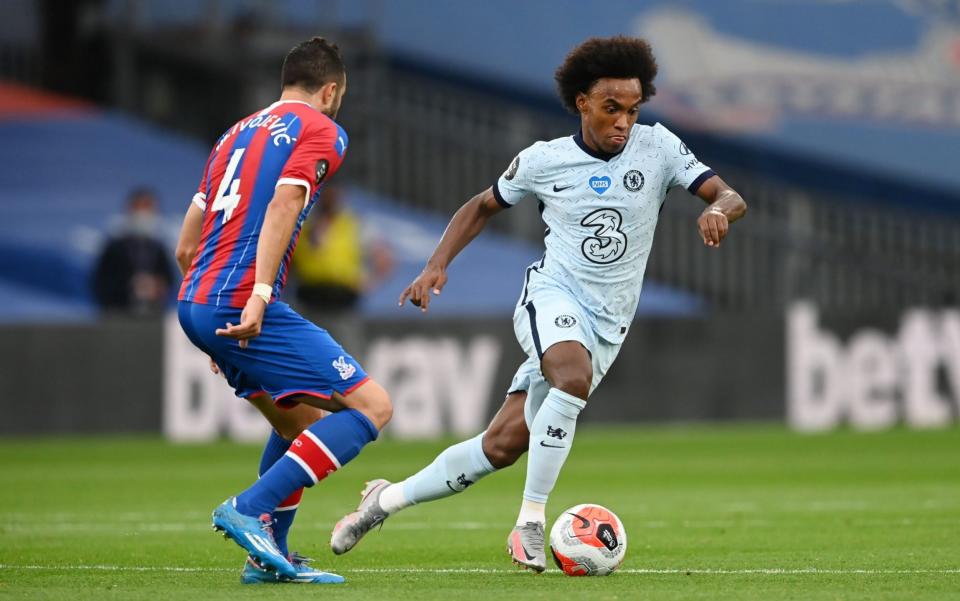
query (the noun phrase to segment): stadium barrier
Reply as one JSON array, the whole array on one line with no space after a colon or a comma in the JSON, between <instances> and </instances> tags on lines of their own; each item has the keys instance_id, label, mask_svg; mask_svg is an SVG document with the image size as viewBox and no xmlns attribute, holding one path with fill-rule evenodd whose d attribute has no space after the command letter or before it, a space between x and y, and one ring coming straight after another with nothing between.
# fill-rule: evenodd
<instances>
[{"instance_id":1,"label":"stadium barrier","mask_svg":"<svg viewBox=\"0 0 960 601\"><path fill-rule=\"evenodd\" d=\"M1 403L5 417L0 422L0 434L67 434L159 432L161 412L163 329L160 322L116 318L89 324L3 324L0 328L0 384L5 392Z\"/></svg>"},{"instance_id":2,"label":"stadium barrier","mask_svg":"<svg viewBox=\"0 0 960 601\"><path fill-rule=\"evenodd\" d=\"M960 409L960 310L918 308L859 316L822 312L811 303L795 303L784 314L716 314L705 318L640 320L635 322L616 362L581 417L586 422L784 421L799 431L822 431L844 426L871 431L900 424L912 427L938 427L956 423ZM196 442L227 436L237 440L261 440L268 429L263 419L243 401L235 398L220 376L210 373L207 358L185 339L173 315L162 323L111 319L90 326L24 325L0 327L0 384L4 384L2 435L162 432L169 440ZM404 438L428 438L448 434L463 436L480 431L498 408L515 369L524 359L507 318L339 322L329 329L342 340L356 339L357 354L371 375L390 391L396 407L389 434ZM350 328L341 336L336 327Z\"/></svg>"}]
</instances>

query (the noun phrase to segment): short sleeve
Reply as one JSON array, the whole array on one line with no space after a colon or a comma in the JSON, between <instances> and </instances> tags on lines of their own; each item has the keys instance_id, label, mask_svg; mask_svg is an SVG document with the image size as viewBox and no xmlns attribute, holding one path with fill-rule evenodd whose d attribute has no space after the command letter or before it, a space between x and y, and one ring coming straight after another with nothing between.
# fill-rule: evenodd
<instances>
[{"instance_id":1,"label":"short sleeve","mask_svg":"<svg viewBox=\"0 0 960 601\"><path fill-rule=\"evenodd\" d=\"M538 156L537 147L538 143L520 152L513 160L505 171L495 183L492 188L494 196L499 204L506 208L514 206L526 195L534 192L534 179L537 173L536 157Z\"/></svg>"},{"instance_id":2,"label":"short sleeve","mask_svg":"<svg viewBox=\"0 0 960 601\"><path fill-rule=\"evenodd\" d=\"M276 185L295 185L304 187L306 191L305 202L309 202L318 187L340 167L347 148L347 137L345 131L330 120L322 122L306 124L290 156L284 166Z\"/></svg>"},{"instance_id":3,"label":"short sleeve","mask_svg":"<svg viewBox=\"0 0 960 601\"><path fill-rule=\"evenodd\" d=\"M659 135L661 147L665 158L665 168L669 188L676 186L681 186L687 189L691 194L695 194L699 188L704 182L715 174L712 169L700 162L688 147L674 134L658 122L656 126Z\"/></svg>"}]
</instances>

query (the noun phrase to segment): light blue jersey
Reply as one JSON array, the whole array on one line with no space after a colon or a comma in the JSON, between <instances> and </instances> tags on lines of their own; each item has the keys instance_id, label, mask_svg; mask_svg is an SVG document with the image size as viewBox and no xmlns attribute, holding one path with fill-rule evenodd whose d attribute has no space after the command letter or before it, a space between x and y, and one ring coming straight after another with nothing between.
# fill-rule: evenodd
<instances>
[{"instance_id":1,"label":"light blue jersey","mask_svg":"<svg viewBox=\"0 0 960 601\"><path fill-rule=\"evenodd\" d=\"M714 173L697 159L681 140L658 122L655 126L635 125L623 150L614 156L603 155L587 147L580 134L534 144L521 152L492 188L497 201L505 207L513 206L529 194L539 199L543 220L547 227L545 238L546 251L543 259L528 267L518 306L525 306L539 295L560 289L580 304L592 330L601 338L613 344L622 342L635 313L660 211L669 188L683 186L693 193Z\"/></svg>"}]
</instances>

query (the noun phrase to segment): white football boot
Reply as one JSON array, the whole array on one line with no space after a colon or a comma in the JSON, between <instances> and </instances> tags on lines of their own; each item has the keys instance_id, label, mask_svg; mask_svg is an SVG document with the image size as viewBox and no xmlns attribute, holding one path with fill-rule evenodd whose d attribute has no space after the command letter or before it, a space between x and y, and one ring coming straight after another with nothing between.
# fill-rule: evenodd
<instances>
[{"instance_id":1,"label":"white football boot","mask_svg":"<svg viewBox=\"0 0 960 601\"><path fill-rule=\"evenodd\" d=\"M332 532L330 543L332 551L338 555L345 553L352 549L362 538L366 534L375 527L383 523L389 515L379 504L380 495L390 482L382 478L368 482L361 494L362 499L356 510L348 514L338 521Z\"/></svg>"}]
</instances>

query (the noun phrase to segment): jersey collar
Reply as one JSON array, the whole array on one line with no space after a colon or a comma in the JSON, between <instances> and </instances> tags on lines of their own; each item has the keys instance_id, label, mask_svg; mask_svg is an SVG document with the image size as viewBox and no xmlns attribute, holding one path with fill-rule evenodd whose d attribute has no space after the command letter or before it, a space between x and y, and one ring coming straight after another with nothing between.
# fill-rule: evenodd
<instances>
[{"instance_id":1,"label":"jersey collar","mask_svg":"<svg viewBox=\"0 0 960 601\"><path fill-rule=\"evenodd\" d=\"M592 157L605 161L609 161L623 152L623 150L616 153L607 153L590 148L583 139L582 131L578 130L573 136L573 139L579 148Z\"/></svg>"},{"instance_id":2,"label":"jersey collar","mask_svg":"<svg viewBox=\"0 0 960 601\"><path fill-rule=\"evenodd\" d=\"M277 105L285 103L298 103L313 107L309 103L305 101L293 99L287 99L285 100L278 100L273 104Z\"/></svg>"},{"instance_id":3,"label":"jersey collar","mask_svg":"<svg viewBox=\"0 0 960 601\"><path fill-rule=\"evenodd\" d=\"M289 103L297 103L305 105L311 108L314 108L309 103L301 100L289 99L285 100L278 100L273 103L261 111L261 114L267 114L279 105Z\"/></svg>"}]
</instances>

